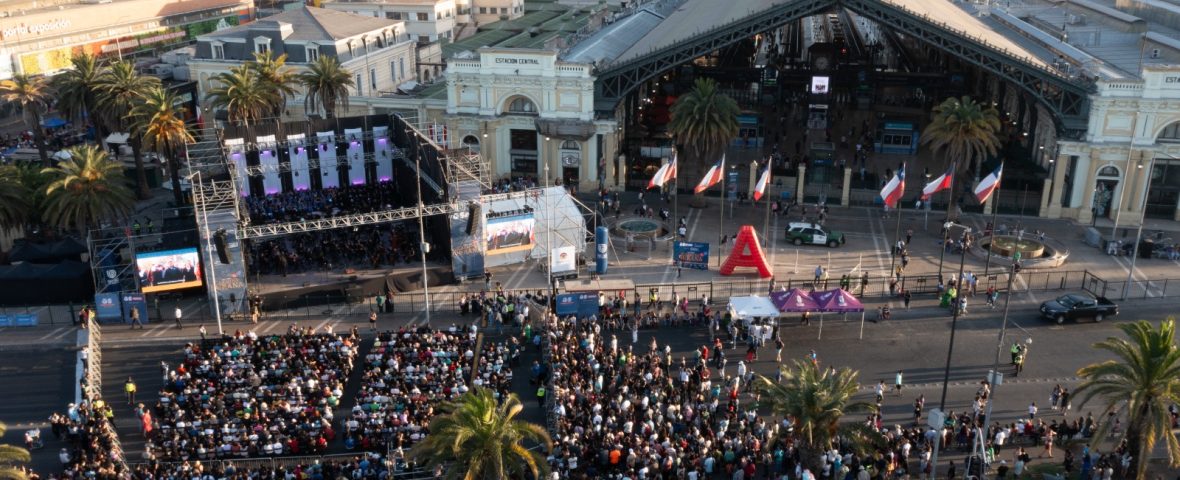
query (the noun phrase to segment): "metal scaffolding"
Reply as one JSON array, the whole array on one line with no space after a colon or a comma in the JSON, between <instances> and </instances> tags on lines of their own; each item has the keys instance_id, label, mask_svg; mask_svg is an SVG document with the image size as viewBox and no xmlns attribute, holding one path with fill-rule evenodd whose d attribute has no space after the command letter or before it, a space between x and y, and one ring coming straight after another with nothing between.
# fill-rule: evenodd
<instances>
[{"instance_id":1,"label":"metal scaffolding","mask_svg":"<svg viewBox=\"0 0 1180 480\"><path fill-rule=\"evenodd\" d=\"M604 66L596 74L595 110L613 114L620 101L647 81L694 59L802 18L838 8L846 8L877 23L905 32L918 40L952 54L1023 89L1053 114L1060 134L1075 135L1086 130L1089 112L1089 95L1094 89L1094 85L1080 78L1066 78L1061 73L1018 57L979 38L970 37L938 21L889 2L874 0L793 0L776 4L726 25L722 25L684 41L660 48L628 60Z\"/></svg>"}]
</instances>

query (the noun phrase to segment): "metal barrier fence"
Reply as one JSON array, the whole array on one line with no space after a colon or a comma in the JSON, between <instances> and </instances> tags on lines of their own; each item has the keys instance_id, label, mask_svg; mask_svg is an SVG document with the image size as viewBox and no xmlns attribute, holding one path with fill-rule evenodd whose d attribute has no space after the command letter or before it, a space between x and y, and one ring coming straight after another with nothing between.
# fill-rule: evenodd
<instances>
[{"instance_id":1,"label":"metal barrier fence","mask_svg":"<svg viewBox=\"0 0 1180 480\"><path fill-rule=\"evenodd\" d=\"M1083 286L1085 290L1093 295L1115 299L1134 299L1165 298L1180 295L1180 279L1144 280L1133 280L1129 283L1125 280L1108 281L1092 275Z\"/></svg>"}]
</instances>

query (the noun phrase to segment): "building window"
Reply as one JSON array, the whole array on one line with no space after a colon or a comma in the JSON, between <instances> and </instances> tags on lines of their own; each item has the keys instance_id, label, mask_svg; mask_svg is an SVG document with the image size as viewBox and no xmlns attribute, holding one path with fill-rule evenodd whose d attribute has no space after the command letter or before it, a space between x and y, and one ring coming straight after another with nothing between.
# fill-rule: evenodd
<instances>
[{"instance_id":1,"label":"building window","mask_svg":"<svg viewBox=\"0 0 1180 480\"><path fill-rule=\"evenodd\" d=\"M388 19L397 20L401 20L401 13L399 12L386 12L386 18Z\"/></svg>"},{"instance_id":2,"label":"building window","mask_svg":"<svg viewBox=\"0 0 1180 480\"><path fill-rule=\"evenodd\" d=\"M403 58L399 58L398 63L399 64L398 71L398 78L404 78L405 76L405 59Z\"/></svg>"},{"instance_id":3,"label":"building window","mask_svg":"<svg viewBox=\"0 0 1180 480\"><path fill-rule=\"evenodd\" d=\"M395 86L397 85L398 81L397 71L396 66L396 62L391 60L390 64L390 68L391 78Z\"/></svg>"},{"instance_id":4,"label":"building window","mask_svg":"<svg viewBox=\"0 0 1180 480\"><path fill-rule=\"evenodd\" d=\"M418 12L416 16L417 20L420 21L428 21L429 19L429 14L425 12Z\"/></svg>"},{"instance_id":5,"label":"building window","mask_svg":"<svg viewBox=\"0 0 1180 480\"><path fill-rule=\"evenodd\" d=\"M213 59L225 59L224 45L219 43L214 43L216 44L212 44L212 52L211 54Z\"/></svg>"},{"instance_id":6,"label":"building window","mask_svg":"<svg viewBox=\"0 0 1180 480\"><path fill-rule=\"evenodd\" d=\"M482 14L487 14L487 8L485 7L479 7L479 13Z\"/></svg>"},{"instance_id":7,"label":"building window","mask_svg":"<svg viewBox=\"0 0 1180 480\"><path fill-rule=\"evenodd\" d=\"M421 43L430 43L430 41L429 36L425 35L419 35L418 38L418 42Z\"/></svg>"},{"instance_id":8,"label":"building window","mask_svg":"<svg viewBox=\"0 0 1180 480\"><path fill-rule=\"evenodd\" d=\"M578 142L570 140L566 140L561 143L560 148L564 150L580 150L580 146L579 146Z\"/></svg>"},{"instance_id":9,"label":"building window","mask_svg":"<svg viewBox=\"0 0 1180 480\"><path fill-rule=\"evenodd\" d=\"M375 92L377 89L377 83L376 68L370 68L370 78L371 90Z\"/></svg>"},{"instance_id":10,"label":"building window","mask_svg":"<svg viewBox=\"0 0 1180 480\"><path fill-rule=\"evenodd\" d=\"M355 74L355 85L357 89L357 96L363 96L363 76L360 74Z\"/></svg>"},{"instance_id":11,"label":"building window","mask_svg":"<svg viewBox=\"0 0 1180 480\"><path fill-rule=\"evenodd\" d=\"M1157 141L1163 143L1180 143L1180 122L1175 122L1164 128L1157 138Z\"/></svg>"},{"instance_id":12,"label":"building window","mask_svg":"<svg viewBox=\"0 0 1180 480\"><path fill-rule=\"evenodd\" d=\"M537 109L534 103L529 99L522 97L518 97L510 102L508 110L511 113L516 114L537 115Z\"/></svg>"},{"instance_id":13,"label":"building window","mask_svg":"<svg viewBox=\"0 0 1180 480\"><path fill-rule=\"evenodd\" d=\"M270 38L260 37L255 39L255 52L259 54L267 54L270 50Z\"/></svg>"},{"instance_id":14,"label":"building window","mask_svg":"<svg viewBox=\"0 0 1180 480\"><path fill-rule=\"evenodd\" d=\"M306 57L308 63L317 61L319 56L318 47L306 47Z\"/></svg>"},{"instance_id":15,"label":"building window","mask_svg":"<svg viewBox=\"0 0 1180 480\"><path fill-rule=\"evenodd\" d=\"M462 141L462 145L466 147L475 153L480 153L480 142L478 138L474 135L466 135Z\"/></svg>"}]
</instances>

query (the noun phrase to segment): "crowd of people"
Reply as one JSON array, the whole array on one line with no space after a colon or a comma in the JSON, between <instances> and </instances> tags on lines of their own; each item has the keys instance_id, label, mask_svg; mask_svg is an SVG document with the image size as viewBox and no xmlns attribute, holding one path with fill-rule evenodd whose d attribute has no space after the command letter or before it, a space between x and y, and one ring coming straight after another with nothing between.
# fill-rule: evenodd
<instances>
[{"instance_id":1,"label":"crowd of people","mask_svg":"<svg viewBox=\"0 0 1180 480\"><path fill-rule=\"evenodd\" d=\"M527 175L526 176L508 177L493 181L491 187L484 190L483 194L506 193L521 191L539 187L538 179L533 176Z\"/></svg>"},{"instance_id":2,"label":"crowd of people","mask_svg":"<svg viewBox=\"0 0 1180 480\"><path fill-rule=\"evenodd\" d=\"M259 336L252 331L235 334L207 344L189 344L184 347L184 360L173 368L164 363L164 385L153 408L147 409L141 403L136 411L141 418L147 442L145 455L148 460L188 461L282 455L323 453L334 438L333 411L341 401L345 382L352 367L359 340L355 328L350 334L316 333L293 325L284 335Z\"/></svg>"},{"instance_id":3,"label":"crowd of people","mask_svg":"<svg viewBox=\"0 0 1180 480\"><path fill-rule=\"evenodd\" d=\"M552 422L555 445L548 461L561 478L709 478L722 472L728 475L740 470L751 479L756 472L787 471L798 461L784 443L769 443L780 427L757 414L755 401L749 401L751 374L743 362L727 371L723 365L716 373L707 363L707 356L673 358L669 346L660 347L654 338L647 345L628 344L603 331L599 322L558 321L553 316L546 327L553 389Z\"/></svg>"},{"instance_id":4,"label":"crowd of people","mask_svg":"<svg viewBox=\"0 0 1180 480\"><path fill-rule=\"evenodd\" d=\"M88 479L111 480L118 478L123 468L121 459L122 453L118 446L117 433L113 424L114 412L112 406L102 399L84 400L79 404L69 403L65 414L54 412L49 419L54 438L67 444L58 454L62 467L62 473L55 478L66 479Z\"/></svg>"},{"instance_id":5,"label":"crowd of people","mask_svg":"<svg viewBox=\"0 0 1180 480\"><path fill-rule=\"evenodd\" d=\"M382 182L374 184L344 185L338 187L315 190L304 190L278 193L261 196L255 195L244 197L245 207L253 224L264 224L280 222L294 222L329 217L394 209L410 204L412 199L400 194L396 182Z\"/></svg>"},{"instance_id":6,"label":"crowd of people","mask_svg":"<svg viewBox=\"0 0 1180 480\"><path fill-rule=\"evenodd\" d=\"M247 258L248 270L265 275L286 275L310 271L333 270L349 267L366 269L420 262L419 237L416 231L411 233L407 222L397 222L388 224L366 226L353 229L336 229L299 233L275 239L248 243Z\"/></svg>"},{"instance_id":7,"label":"crowd of people","mask_svg":"<svg viewBox=\"0 0 1180 480\"><path fill-rule=\"evenodd\" d=\"M345 448L350 449L360 448L365 450L390 448L407 449L424 437L438 405L457 398L468 390L475 356L476 338L474 329L454 326L446 330L437 330L426 327L379 333L372 349L364 359L364 372L356 404L345 424Z\"/></svg>"}]
</instances>

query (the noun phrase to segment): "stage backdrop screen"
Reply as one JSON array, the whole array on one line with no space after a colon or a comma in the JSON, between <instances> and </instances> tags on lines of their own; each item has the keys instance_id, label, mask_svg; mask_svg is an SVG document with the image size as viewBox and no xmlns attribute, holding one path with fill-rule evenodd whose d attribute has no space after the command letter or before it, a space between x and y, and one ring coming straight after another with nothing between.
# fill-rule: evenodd
<instances>
[{"instance_id":1,"label":"stage backdrop screen","mask_svg":"<svg viewBox=\"0 0 1180 480\"><path fill-rule=\"evenodd\" d=\"M495 218L488 218L484 232L484 237L486 244L486 255L492 255L529 250L533 249L535 222L534 214L530 213L525 215L518 215Z\"/></svg>"},{"instance_id":2,"label":"stage backdrop screen","mask_svg":"<svg viewBox=\"0 0 1180 480\"><path fill-rule=\"evenodd\" d=\"M194 248L141 253L136 256L136 263L139 274L140 285L143 293L149 293L196 287L200 287L202 282L198 250Z\"/></svg>"}]
</instances>

